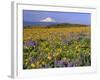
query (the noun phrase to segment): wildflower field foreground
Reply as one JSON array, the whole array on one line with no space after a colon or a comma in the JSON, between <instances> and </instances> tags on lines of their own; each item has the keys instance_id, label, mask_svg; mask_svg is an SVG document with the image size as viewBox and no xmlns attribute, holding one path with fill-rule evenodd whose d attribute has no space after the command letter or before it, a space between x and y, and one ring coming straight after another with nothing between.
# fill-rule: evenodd
<instances>
[{"instance_id":1,"label":"wildflower field foreground","mask_svg":"<svg viewBox=\"0 0 100 80\"><path fill-rule=\"evenodd\" d=\"M92 27L88 26L84 26L76 27L78 26L70 27L57 27L59 28L51 27L52 28L44 27L36 27L32 26L34 27L24 28L23 31L23 69L30 69L47 68L51 68L68 67L75 67L90 66L91 64L91 39L90 35L91 33L90 28Z\"/></svg>"}]
</instances>

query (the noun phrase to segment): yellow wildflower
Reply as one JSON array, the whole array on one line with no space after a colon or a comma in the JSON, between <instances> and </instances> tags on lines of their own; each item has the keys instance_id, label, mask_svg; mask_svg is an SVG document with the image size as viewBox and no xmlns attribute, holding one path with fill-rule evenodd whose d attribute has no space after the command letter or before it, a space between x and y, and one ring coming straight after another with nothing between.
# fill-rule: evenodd
<instances>
[{"instance_id":1,"label":"yellow wildflower","mask_svg":"<svg viewBox=\"0 0 100 80\"><path fill-rule=\"evenodd\" d=\"M64 57L63 60L66 60L66 57Z\"/></svg>"},{"instance_id":2,"label":"yellow wildflower","mask_svg":"<svg viewBox=\"0 0 100 80\"><path fill-rule=\"evenodd\" d=\"M63 47L66 48L66 46Z\"/></svg>"},{"instance_id":3,"label":"yellow wildflower","mask_svg":"<svg viewBox=\"0 0 100 80\"><path fill-rule=\"evenodd\" d=\"M78 49L80 47L78 45L74 48Z\"/></svg>"},{"instance_id":4,"label":"yellow wildflower","mask_svg":"<svg viewBox=\"0 0 100 80\"><path fill-rule=\"evenodd\" d=\"M35 68L33 67L35 67L37 66L33 63L32 62L31 67Z\"/></svg>"},{"instance_id":5,"label":"yellow wildflower","mask_svg":"<svg viewBox=\"0 0 100 80\"><path fill-rule=\"evenodd\" d=\"M39 65L39 61L37 61L36 64Z\"/></svg>"},{"instance_id":6,"label":"yellow wildflower","mask_svg":"<svg viewBox=\"0 0 100 80\"><path fill-rule=\"evenodd\" d=\"M57 49L58 52L62 52L62 49L60 48Z\"/></svg>"},{"instance_id":7,"label":"yellow wildflower","mask_svg":"<svg viewBox=\"0 0 100 80\"><path fill-rule=\"evenodd\" d=\"M50 56L48 56L48 59L51 60L53 58Z\"/></svg>"},{"instance_id":8,"label":"yellow wildflower","mask_svg":"<svg viewBox=\"0 0 100 80\"><path fill-rule=\"evenodd\" d=\"M55 57L59 55L61 53L54 53L53 57L54 56Z\"/></svg>"},{"instance_id":9,"label":"yellow wildflower","mask_svg":"<svg viewBox=\"0 0 100 80\"><path fill-rule=\"evenodd\" d=\"M45 63L43 60L42 62L43 66Z\"/></svg>"},{"instance_id":10,"label":"yellow wildflower","mask_svg":"<svg viewBox=\"0 0 100 80\"><path fill-rule=\"evenodd\" d=\"M49 48L46 48L45 51L49 51Z\"/></svg>"},{"instance_id":11,"label":"yellow wildflower","mask_svg":"<svg viewBox=\"0 0 100 80\"><path fill-rule=\"evenodd\" d=\"M52 54L48 53L48 57L49 56Z\"/></svg>"},{"instance_id":12,"label":"yellow wildflower","mask_svg":"<svg viewBox=\"0 0 100 80\"><path fill-rule=\"evenodd\" d=\"M25 59L26 63L28 60L29 59Z\"/></svg>"},{"instance_id":13,"label":"yellow wildflower","mask_svg":"<svg viewBox=\"0 0 100 80\"><path fill-rule=\"evenodd\" d=\"M56 57L57 56L61 53L56 53Z\"/></svg>"},{"instance_id":14,"label":"yellow wildflower","mask_svg":"<svg viewBox=\"0 0 100 80\"><path fill-rule=\"evenodd\" d=\"M29 62L25 62L26 66L28 63Z\"/></svg>"}]
</instances>

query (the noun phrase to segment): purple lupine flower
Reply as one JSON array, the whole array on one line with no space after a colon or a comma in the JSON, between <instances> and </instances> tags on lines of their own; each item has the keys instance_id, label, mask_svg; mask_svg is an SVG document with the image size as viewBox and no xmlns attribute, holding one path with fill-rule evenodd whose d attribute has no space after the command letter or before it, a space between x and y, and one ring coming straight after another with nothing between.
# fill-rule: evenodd
<instances>
[{"instance_id":1,"label":"purple lupine flower","mask_svg":"<svg viewBox=\"0 0 100 80\"><path fill-rule=\"evenodd\" d=\"M73 67L74 66L72 62L69 62L67 67Z\"/></svg>"},{"instance_id":2,"label":"purple lupine flower","mask_svg":"<svg viewBox=\"0 0 100 80\"><path fill-rule=\"evenodd\" d=\"M63 65L66 67L68 67L68 62L63 62Z\"/></svg>"},{"instance_id":3,"label":"purple lupine flower","mask_svg":"<svg viewBox=\"0 0 100 80\"><path fill-rule=\"evenodd\" d=\"M59 67L63 67L63 61L61 60L57 61L57 60L54 62L55 66Z\"/></svg>"},{"instance_id":4,"label":"purple lupine flower","mask_svg":"<svg viewBox=\"0 0 100 80\"><path fill-rule=\"evenodd\" d=\"M33 47L37 45L37 42L35 41L30 41L32 40L26 42L25 41L24 46L29 46Z\"/></svg>"}]
</instances>

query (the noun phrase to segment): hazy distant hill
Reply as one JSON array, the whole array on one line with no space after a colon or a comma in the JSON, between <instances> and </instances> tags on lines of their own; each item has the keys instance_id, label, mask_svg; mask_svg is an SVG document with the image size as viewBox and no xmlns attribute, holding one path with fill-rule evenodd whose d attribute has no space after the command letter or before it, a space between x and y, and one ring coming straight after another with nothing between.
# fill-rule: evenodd
<instances>
[{"instance_id":1,"label":"hazy distant hill","mask_svg":"<svg viewBox=\"0 0 100 80\"><path fill-rule=\"evenodd\" d=\"M85 27L86 25L86 27L90 25L77 24L64 23L61 24L56 24L47 26L48 28L53 27L58 27L56 28L61 27Z\"/></svg>"},{"instance_id":2,"label":"hazy distant hill","mask_svg":"<svg viewBox=\"0 0 100 80\"><path fill-rule=\"evenodd\" d=\"M23 25L26 26L47 26L52 25L59 24L61 23L51 22L23 22Z\"/></svg>"},{"instance_id":3,"label":"hazy distant hill","mask_svg":"<svg viewBox=\"0 0 100 80\"><path fill-rule=\"evenodd\" d=\"M49 28L53 27L57 28L55 27L59 28L57 27L73 27L77 26L78 27L83 27L81 26L85 27L86 25L86 27L90 25L79 24L75 24L67 23L62 23L50 22L24 22L23 24L24 28L35 27L45 27Z\"/></svg>"}]
</instances>

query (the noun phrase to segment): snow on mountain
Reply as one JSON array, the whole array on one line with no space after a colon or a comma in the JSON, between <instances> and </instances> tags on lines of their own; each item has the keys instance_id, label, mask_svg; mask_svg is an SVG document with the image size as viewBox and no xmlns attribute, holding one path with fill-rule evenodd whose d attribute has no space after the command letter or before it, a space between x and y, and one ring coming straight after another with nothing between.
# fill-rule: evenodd
<instances>
[{"instance_id":1,"label":"snow on mountain","mask_svg":"<svg viewBox=\"0 0 100 80\"><path fill-rule=\"evenodd\" d=\"M46 17L48 18L45 18L39 21L42 22L57 22L55 20L50 17Z\"/></svg>"}]
</instances>

